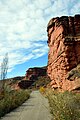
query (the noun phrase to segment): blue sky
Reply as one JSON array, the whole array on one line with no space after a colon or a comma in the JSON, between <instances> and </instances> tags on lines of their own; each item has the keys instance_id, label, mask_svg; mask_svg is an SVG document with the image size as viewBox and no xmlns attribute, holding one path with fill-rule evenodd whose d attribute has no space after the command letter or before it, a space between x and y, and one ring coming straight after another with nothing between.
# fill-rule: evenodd
<instances>
[{"instance_id":1,"label":"blue sky","mask_svg":"<svg viewBox=\"0 0 80 120\"><path fill-rule=\"evenodd\" d=\"M16 76L25 75L25 71L30 67L39 66L43 66L47 64L47 59L48 47L46 42L47 40L47 35L46 28L47 30L47 25L50 19L57 16L70 15L74 16L72 15L79 14L80 12L80 0L0 0L0 65L2 61L5 54L6 53L8 53L9 58L9 62L8 77L12 77Z\"/></svg>"}]
</instances>

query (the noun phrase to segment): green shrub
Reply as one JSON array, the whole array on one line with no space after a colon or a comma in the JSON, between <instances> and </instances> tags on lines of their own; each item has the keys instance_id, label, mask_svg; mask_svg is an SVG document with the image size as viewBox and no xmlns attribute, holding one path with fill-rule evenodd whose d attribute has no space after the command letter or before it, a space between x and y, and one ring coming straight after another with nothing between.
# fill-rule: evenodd
<instances>
[{"instance_id":1,"label":"green shrub","mask_svg":"<svg viewBox=\"0 0 80 120\"><path fill-rule=\"evenodd\" d=\"M8 93L9 92L5 92L4 98L0 100L0 117L1 117L7 113L21 105L22 103L30 97L30 93L26 90L21 90L19 91L12 91Z\"/></svg>"},{"instance_id":2,"label":"green shrub","mask_svg":"<svg viewBox=\"0 0 80 120\"><path fill-rule=\"evenodd\" d=\"M78 93L74 93L70 92L58 93L57 91L57 93L50 91L49 91L47 95L49 100L51 111L52 115L53 113L54 120L80 120L80 94Z\"/></svg>"}]
</instances>

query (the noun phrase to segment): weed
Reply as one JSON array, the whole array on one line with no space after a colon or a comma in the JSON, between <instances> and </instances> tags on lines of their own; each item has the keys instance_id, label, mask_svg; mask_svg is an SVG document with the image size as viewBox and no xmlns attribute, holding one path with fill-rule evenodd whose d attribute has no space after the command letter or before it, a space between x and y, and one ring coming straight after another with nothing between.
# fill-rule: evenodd
<instances>
[{"instance_id":1,"label":"weed","mask_svg":"<svg viewBox=\"0 0 80 120\"><path fill-rule=\"evenodd\" d=\"M21 90L17 91L5 92L3 99L0 100L0 117L1 117L7 113L21 105L24 101L28 99L30 95L28 91L26 90Z\"/></svg>"},{"instance_id":2,"label":"weed","mask_svg":"<svg viewBox=\"0 0 80 120\"><path fill-rule=\"evenodd\" d=\"M44 87L40 87L39 91L42 93L45 93L45 88Z\"/></svg>"},{"instance_id":3,"label":"weed","mask_svg":"<svg viewBox=\"0 0 80 120\"><path fill-rule=\"evenodd\" d=\"M47 94L47 96L49 100L51 111L52 115L53 113L54 120L80 120L80 94L79 93L75 93L69 92L68 91L63 93L55 92L54 93L51 89Z\"/></svg>"}]
</instances>

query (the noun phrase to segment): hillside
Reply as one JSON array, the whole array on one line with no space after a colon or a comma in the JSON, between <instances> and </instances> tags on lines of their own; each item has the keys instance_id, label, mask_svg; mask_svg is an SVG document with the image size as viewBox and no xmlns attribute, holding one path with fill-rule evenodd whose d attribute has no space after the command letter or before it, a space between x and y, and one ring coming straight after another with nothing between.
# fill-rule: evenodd
<instances>
[{"instance_id":1,"label":"hillside","mask_svg":"<svg viewBox=\"0 0 80 120\"><path fill-rule=\"evenodd\" d=\"M42 86L46 87L49 82L50 84L50 79L47 75L47 67L46 66L44 67L39 67L29 68L26 72L25 76L19 76L12 78L11 78L4 80L0 81L1 82L5 83L5 86L11 87L12 90L16 89L14 90L20 89L35 88L40 88L38 87Z\"/></svg>"}]
</instances>

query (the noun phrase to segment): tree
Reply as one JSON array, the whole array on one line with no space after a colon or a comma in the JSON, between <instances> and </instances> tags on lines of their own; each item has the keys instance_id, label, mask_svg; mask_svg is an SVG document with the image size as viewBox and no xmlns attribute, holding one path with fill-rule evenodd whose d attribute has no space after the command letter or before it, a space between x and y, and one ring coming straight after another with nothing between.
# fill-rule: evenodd
<instances>
[{"instance_id":1,"label":"tree","mask_svg":"<svg viewBox=\"0 0 80 120\"><path fill-rule=\"evenodd\" d=\"M8 64L8 53L6 53L4 59L3 57L3 62L1 64L1 75L2 85L0 86L2 90L3 88L4 90L4 86L5 82L4 83L3 79L4 81L7 76Z\"/></svg>"}]
</instances>

